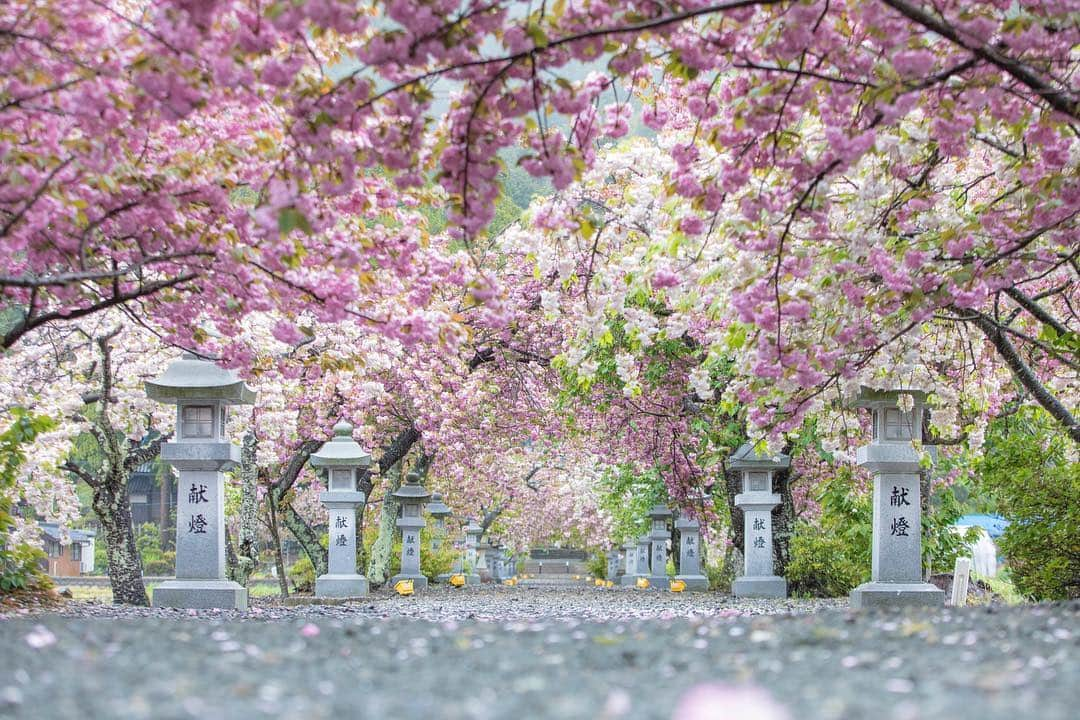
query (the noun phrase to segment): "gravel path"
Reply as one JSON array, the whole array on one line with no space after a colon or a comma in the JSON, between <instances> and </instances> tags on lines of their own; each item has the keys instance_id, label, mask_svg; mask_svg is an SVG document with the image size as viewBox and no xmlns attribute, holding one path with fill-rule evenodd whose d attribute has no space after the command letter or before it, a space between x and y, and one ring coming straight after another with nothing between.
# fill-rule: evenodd
<instances>
[{"instance_id":1,"label":"gravel path","mask_svg":"<svg viewBox=\"0 0 1080 720\"><path fill-rule=\"evenodd\" d=\"M437 589L408 599L379 594L354 605L283 607L263 602L247 613L129 609L73 602L56 612L8 615L0 624L0 718L300 718L455 719L462 718L669 718L689 687L712 682L763 687L794 719L813 718L904 720L944 718L1057 720L1076 717L1080 671L1080 603L857 614L835 601L734 601L727 597L586 588ZM720 690L716 715L694 716L752 720L765 717L738 711Z\"/></svg>"}]
</instances>

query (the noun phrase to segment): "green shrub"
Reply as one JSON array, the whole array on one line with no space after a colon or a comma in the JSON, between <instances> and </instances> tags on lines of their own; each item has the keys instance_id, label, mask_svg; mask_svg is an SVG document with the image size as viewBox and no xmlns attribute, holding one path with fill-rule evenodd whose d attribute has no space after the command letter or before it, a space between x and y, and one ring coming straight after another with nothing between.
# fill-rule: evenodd
<instances>
[{"instance_id":1,"label":"green shrub","mask_svg":"<svg viewBox=\"0 0 1080 720\"><path fill-rule=\"evenodd\" d=\"M40 433L53 427L53 421L48 418L34 415L21 408L13 408L10 412L14 422L0 436L0 591L5 592L28 589L43 589L51 586L51 582L38 564L46 557L41 550L28 545L9 543L9 534L14 527L10 491L17 483L19 470L25 461L25 447Z\"/></svg>"},{"instance_id":2,"label":"green shrub","mask_svg":"<svg viewBox=\"0 0 1080 720\"><path fill-rule=\"evenodd\" d=\"M431 550L431 540L433 531L425 527L421 529L421 573L430 579L433 579L440 575L449 573L452 568L454 560L457 554L449 537L445 537L439 548L435 550Z\"/></svg>"},{"instance_id":3,"label":"green shrub","mask_svg":"<svg viewBox=\"0 0 1080 720\"><path fill-rule=\"evenodd\" d=\"M732 584L734 580L733 566L729 563L714 564L706 563L704 567L705 574L708 579L709 586L709 590L724 593L730 593Z\"/></svg>"},{"instance_id":4,"label":"green shrub","mask_svg":"<svg viewBox=\"0 0 1080 720\"><path fill-rule=\"evenodd\" d=\"M143 523L136 528L135 544L143 565L143 571L145 575L154 576L163 576L175 574L175 552L162 550L159 525L152 523Z\"/></svg>"},{"instance_id":5,"label":"green shrub","mask_svg":"<svg viewBox=\"0 0 1080 720\"><path fill-rule=\"evenodd\" d=\"M586 562L586 566L587 574L595 578L606 578L606 569L607 563L606 558L602 555L590 555Z\"/></svg>"},{"instance_id":6,"label":"green shrub","mask_svg":"<svg viewBox=\"0 0 1080 720\"><path fill-rule=\"evenodd\" d=\"M1057 423L1039 408L1023 408L1014 415L991 422L978 475L985 489L996 500L998 512L1012 522L997 543L1007 560L1013 582L1020 593L1041 600L1080 598L1080 462L1076 461L1076 448Z\"/></svg>"},{"instance_id":7,"label":"green shrub","mask_svg":"<svg viewBox=\"0 0 1080 720\"><path fill-rule=\"evenodd\" d=\"M175 557L176 555L174 551L162 551L158 557L150 561L143 561L144 573L149 576L169 576L175 574Z\"/></svg>"},{"instance_id":8,"label":"green shrub","mask_svg":"<svg viewBox=\"0 0 1080 720\"><path fill-rule=\"evenodd\" d=\"M313 592L316 578L313 564L307 555L302 555L295 563L288 568L287 573L289 579L293 584L295 591L300 592Z\"/></svg>"},{"instance_id":9,"label":"green shrub","mask_svg":"<svg viewBox=\"0 0 1080 720\"><path fill-rule=\"evenodd\" d=\"M859 491L850 467L838 465L835 475L823 482L818 498L822 514L813 522L798 522L791 539L789 562L786 569L786 575L792 595L806 597L842 597L860 583L869 579L871 565L872 509L871 492Z\"/></svg>"},{"instance_id":10,"label":"green shrub","mask_svg":"<svg viewBox=\"0 0 1080 720\"><path fill-rule=\"evenodd\" d=\"M791 559L787 567L786 574L792 595L804 597L839 597L847 595L857 585L869 579L870 571L870 559L869 546L861 543L853 547L850 540L837 533L827 531L810 523L799 523L791 540Z\"/></svg>"}]
</instances>

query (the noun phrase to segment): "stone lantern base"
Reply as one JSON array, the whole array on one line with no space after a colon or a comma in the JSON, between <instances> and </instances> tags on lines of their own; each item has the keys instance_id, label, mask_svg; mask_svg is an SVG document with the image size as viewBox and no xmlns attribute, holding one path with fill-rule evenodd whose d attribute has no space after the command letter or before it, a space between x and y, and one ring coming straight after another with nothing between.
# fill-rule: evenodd
<instances>
[{"instance_id":1,"label":"stone lantern base","mask_svg":"<svg viewBox=\"0 0 1080 720\"><path fill-rule=\"evenodd\" d=\"M367 579L363 575L353 574L327 574L317 577L315 587L315 597L343 598L360 597L367 595L369 587Z\"/></svg>"},{"instance_id":2,"label":"stone lantern base","mask_svg":"<svg viewBox=\"0 0 1080 720\"><path fill-rule=\"evenodd\" d=\"M388 581L388 585L391 589L400 581L405 580L409 580L413 581L413 585L414 591L419 591L428 587L428 578L422 574L412 575L399 574L394 576Z\"/></svg>"},{"instance_id":3,"label":"stone lantern base","mask_svg":"<svg viewBox=\"0 0 1080 720\"><path fill-rule=\"evenodd\" d=\"M885 607L904 607L921 606L944 607L944 591L929 583L920 582L912 583L880 582L865 582L850 593L849 602L852 609L859 609Z\"/></svg>"},{"instance_id":4,"label":"stone lantern base","mask_svg":"<svg viewBox=\"0 0 1080 720\"><path fill-rule=\"evenodd\" d=\"M225 609L248 610L248 590L235 582L227 580L193 579L176 579L163 582L153 589L151 606L196 609Z\"/></svg>"},{"instance_id":5,"label":"stone lantern base","mask_svg":"<svg viewBox=\"0 0 1080 720\"><path fill-rule=\"evenodd\" d=\"M743 576L735 579L732 585L732 596L740 598L787 598L787 583L783 577L775 576Z\"/></svg>"},{"instance_id":6,"label":"stone lantern base","mask_svg":"<svg viewBox=\"0 0 1080 720\"><path fill-rule=\"evenodd\" d=\"M708 578L702 575L675 575L675 580L683 581L686 585L685 591L706 591L710 588Z\"/></svg>"}]
</instances>

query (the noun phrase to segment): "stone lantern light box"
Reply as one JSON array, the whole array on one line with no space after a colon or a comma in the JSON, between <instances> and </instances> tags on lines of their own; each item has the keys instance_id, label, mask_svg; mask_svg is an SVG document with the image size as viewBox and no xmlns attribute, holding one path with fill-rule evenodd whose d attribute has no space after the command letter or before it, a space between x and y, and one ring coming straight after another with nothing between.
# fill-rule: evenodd
<instances>
[{"instance_id":1,"label":"stone lantern light box","mask_svg":"<svg viewBox=\"0 0 1080 720\"><path fill-rule=\"evenodd\" d=\"M178 485L176 557L176 579L164 582L153 590L154 606L189 608L224 608L247 609L247 590L236 583L225 579L225 553L223 472L240 464L240 449L226 440L229 405L254 403L255 393L232 371L221 368L186 352L182 357L172 362L161 377L145 383L146 396L157 401L176 405L176 432L173 440L162 444L161 458L178 471Z\"/></svg>"}]
</instances>

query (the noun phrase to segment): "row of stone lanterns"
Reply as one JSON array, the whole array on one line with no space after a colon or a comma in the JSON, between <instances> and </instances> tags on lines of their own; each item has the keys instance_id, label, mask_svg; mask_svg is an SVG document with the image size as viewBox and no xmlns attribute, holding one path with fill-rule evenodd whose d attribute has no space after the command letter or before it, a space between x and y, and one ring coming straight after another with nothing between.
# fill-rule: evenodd
<instances>
[{"instance_id":1,"label":"row of stone lanterns","mask_svg":"<svg viewBox=\"0 0 1080 720\"><path fill-rule=\"evenodd\" d=\"M224 472L240 463L240 448L227 441L228 406L254 403L255 393L234 373L186 353L171 364L160 378L144 383L149 398L176 405L176 439L162 444L161 458L178 471L176 578L159 584L153 591L154 606L247 609L247 589L225 578ZM872 443L858 449L857 462L874 473L872 579L851 592L852 607L943 604L944 592L921 580L920 457L914 446L920 440L926 393L913 390L878 391L864 388L853 405L872 410ZM311 456L311 465L326 475L327 489L320 497L330 516L329 571L315 580L317 596L357 596L367 593L367 579L356 572L355 508L366 499L358 486L359 474L371 464L371 455L352 439L352 426L343 422L334 427L334 437ZM729 460L729 467L742 473L742 490L734 500L744 513L744 572L732 586L738 597L786 597L786 581L774 573L772 546L772 512L781 499L773 490L774 474L791 466L787 455L763 457L746 443ZM427 499L441 541L450 508L420 485L415 470L393 494L402 507L397 522L403 537L401 572L391 581L411 580L415 588L427 587L427 579L420 571L420 530L426 525L421 512ZM661 589L666 583L667 524L673 513L663 504L650 509L651 533L624 545L623 585L636 585L642 577ZM479 583L478 571L490 555L495 579L513 576L513 555L497 547L477 548L481 529L471 522L464 528L468 584ZM675 525L680 534L680 575L687 589L706 589L708 584L700 570L700 528L694 519L680 517Z\"/></svg>"},{"instance_id":2,"label":"row of stone lanterns","mask_svg":"<svg viewBox=\"0 0 1080 720\"><path fill-rule=\"evenodd\" d=\"M624 573L618 581L621 586L640 586L646 584L641 580L647 580L649 589L667 589L669 585L666 567L668 542L671 537L667 524L675 514L666 505L658 504L649 509L650 532L636 540L628 540L623 546L621 559L617 548L608 553L608 579L615 580L620 570ZM701 573L700 542L700 522L681 513L674 524L680 535L680 571L674 579L683 583L682 587L688 590L708 590L708 579Z\"/></svg>"},{"instance_id":3,"label":"row of stone lanterns","mask_svg":"<svg viewBox=\"0 0 1080 720\"><path fill-rule=\"evenodd\" d=\"M161 458L177 470L176 579L163 582L153 590L152 605L166 607L247 609L248 589L226 578L224 496L224 472L240 464L240 448L227 441L228 406L253 403L256 395L236 374L187 353L170 364L162 376L144 384L149 399L176 405L176 434L174 440L162 444ZM360 474L371 465L371 455L352 438L353 426L339 421L332 438L310 456L310 463L325 480L327 489L319 495L329 517L328 572L315 580L317 597L357 597L368 593L368 580L356 571L356 508L367 499L359 487ZM445 533L445 519L452 513L438 494L433 496L419 484L419 475L412 471L403 485L392 494L402 507L396 523L403 533L401 572L390 581L411 580L415 589L426 587L427 579L420 571L420 531L425 525L421 510L429 497L428 510L435 520L437 538L431 547L438 548ZM468 584L478 584L476 550L481 529L472 522L465 528L466 560L473 570L465 577Z\"/></svg>"}]
</instances>

